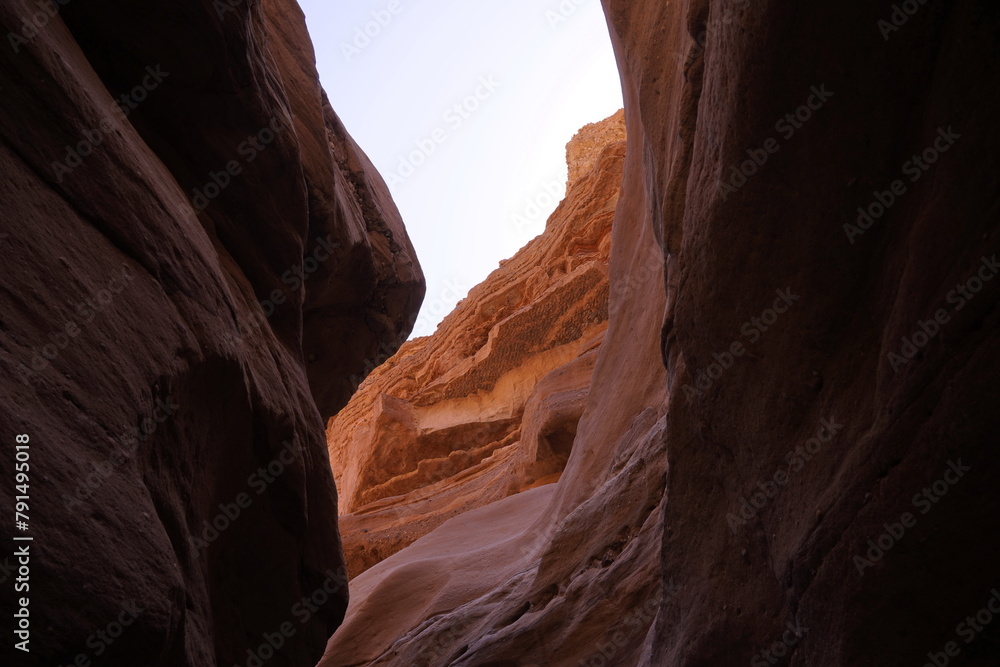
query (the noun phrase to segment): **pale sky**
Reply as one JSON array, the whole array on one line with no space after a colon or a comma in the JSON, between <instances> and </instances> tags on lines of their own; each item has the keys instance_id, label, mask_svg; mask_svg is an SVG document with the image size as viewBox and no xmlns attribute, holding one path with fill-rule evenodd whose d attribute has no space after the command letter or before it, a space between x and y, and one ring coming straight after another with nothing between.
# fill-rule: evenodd
<instances>
[{"instance_id":1,"label":"pale sky","mask_svg":"<svg viewBox=\"0 0 1000 667\"><path fill-rule=\"evenodd\" d=\"M299 0L307 19L321 79L335 110L389 185L427 278L427 294L413 336L427 335L468 291L539 232L566 189L565 144L581 126L608 117L623 106L619 79L600 0Z\"/></svg>"}]
</instances>

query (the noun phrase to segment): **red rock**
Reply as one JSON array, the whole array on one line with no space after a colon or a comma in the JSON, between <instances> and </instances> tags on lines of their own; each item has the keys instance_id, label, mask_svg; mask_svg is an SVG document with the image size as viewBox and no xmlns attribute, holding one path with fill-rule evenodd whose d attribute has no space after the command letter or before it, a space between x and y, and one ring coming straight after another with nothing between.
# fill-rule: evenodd
<instances>
[{"instance_id":1,"label":"red rock","mask_svg":"<svg viewBox=\"0 0 1000 667\"><path fill-rule=\"evenodd\" d=\"M319 85L302 14L292 2L236 3L220 15L215 2L44 4L17 0L0 5L0 34L29 35L15 49L7 36L0 52L0 200L3 208L0 417L5 462L13 460L14 433L30 434L31 654L15 650L8 634L0 653L0 664L39 665L96 663L126 665L240 665L287 621L293 629L273 664L314 664L347 606L333 484L323 443L323 423L354 391L350 381L378 349L395 349L413 323L423 287L421 272L385 186L327 105ZM110 645L91 638L136 604L142 608ZM13 509L13 464L3 464L2 506ZM325 586L324 600L307 615L295 615L293 607ZM0 610L10 622L15 601L6 575ZM124 117L115 98L132 94L143 99ZM34 14L44 26L26 30ZM294 271L310 274L295 284Z\"/></svg>"},{"instance_id":2,"label":"red rock","mask_svg":"<svg viewBox=\"0 0 1000 667\"><path fill-rule=\"evenodd\" d=\"M612 216L618 193L624 147L623 113L586 127L567 145L568 162L574 178L564 199L539 235L471 291L431 336L410 341L367 379L346 407L331 421L328 432L331 461L343 500L341 524L350 573L357 574L402 548L454 516L538 484L554 482L564 469L586 401L597 349L606 329L608 291L607 266Z\"/></svg>"},{"instance_id":3,"label":"red rock","mask_svg":"<svg viewBox=\"0 0 1000 667\"><path fill-rule=\"evenodd\" d=\"M747 664L778 643L787 665L920 665L952 639L958 621L981 608L993 589L1000 538L983 528L994 521L998 460L990 444L998 424L998 391L987 370L998 363L997 293L987 291L956 313L946 296L996 250L995 190L987 173L995 172L998 131L988 117L996 102L994 38L999 16L979 2L944 9L927 2L886 42L877 23L894 12L892 5L842 5L605 1L625 85L629 138L640 132L651 210L668 247L667 306L663 335L670 385L666 437L669 462L660 564L663 579L674 578L681 590L662 606L647 644L649 665ZM952 319L915 359L895 373L888 355L940 308L947 308ZM863 576L853 560L907 511L917 515L917 526ZM976 466L925 516L913 505L912 496L935 482L957 457ZM861 237L850 239L844 228L897 178L907 192ZM689 400L686 390L736 340L749 350L707 390ZM732 531L729 516L780 471L790 478L752 519ZM770 138L781 145L737 192L725 192L719 184ZM949 125L963 136L914 182L905 164L936 141ZM742 328L774 305L777 290L792 290L799 300L753 343ZM799 469L788 455L820 435L824 419L844 426ZM1000 660L995 641L982 637L951 664L990 664ZM791 646L781 645L789 624L810 629Z\"/></svg>"},{"instance_id":4,"label":"red rock","mask_svg":"<svg viewBox=\"0 0 1000 667\"><path fill-rule=\"evenodd\" d=\"M352 580L352 603L344 625L333 638L323 665L376 664L449 664L463 654L476 661L524 664L574 664L596 652L597 630L630 619L629 631L636 649L655 615L655 606L636 616L632 612L656 596L658 585L659 505L662 500L664 369L656 360L662 316L662 263L649 224L641 224L644 211L636 204L626 207L627 189L617 201L616 216L636 221L630 237L613 230L610 241L612 318L602 338L586 344L587 353L554 371L537 384L522 417L521 436L547 433L550 451L572 452L558 482L498 500L482 491L485 486L456 477L447 491L454 497L465 484L469 498L450 511L457 516ZM438 523L426 519L441 511L433 492L402 498L395 517L388 513L389 501L370 514L341 517L349 561L368 544L382 550L372 561L382 560L400 538L395 525L420 528L404 536L410 541ZM398 386L421 387L422 375L409 371L407 351L421 342L407 344L396 358L377 370L331 427L331 443L336 443L335 425L357 423L357 415L348 414L362 396L388 377L398 378ZM479 303L503 301L491 280L474 289L451 317L456 320ZM565 209L574 210L580 186L575 187L548 224L546 236L559 231ZM617 594L596 607L580 584L616 587ZM447 319L430 341L451 339L455 320ZM604 186L618 188L619 172L603 172ZM352 461L352 455L334 447L332 460ZM390 599L398 614L385 614ZM494 345L502 345L501 331L493 336ZM528 265L543 268L547 263L536 259ZM594 526L616 526L611 534ZM543 307L533 300L532 313ZM521 255L532 257L530 245ZM444 369L459 365L447 360ZM617 649L624 660L629 652Z\"/></svg>"},{"instance_id":5,"label":"red rock","mask_svg":"<svg viewBox=\"0 0 1000 667\"><path fill-rule=\"evenodd\" d=\"M515 495L459 516L355 578L349 616L330 644L323 665L897 665L948 659L949 664L992 665L999 661L995 628L960 638L957 623L983 609L995 585L998 456L992 452L997 419L998 297L987 280L996 246L996 59L993 54L999 15L981 3L922 7L888 34L880 24L895 10L887 5L604 0L625 92L628 151L612 236L610 320L567 466L557 484ZM655 235L666 259L665 278L637 279ZM770 482L777 490L742 524L731 520ZM940 481L948 490L936 503L920 495ZM913 160L928 148L939 153L926 171ZM860 206L877 220L856 232ZM722 186L749 159L748 176ZM797 467L798 448L819 449Z\"/></svg>"}]
</instances>

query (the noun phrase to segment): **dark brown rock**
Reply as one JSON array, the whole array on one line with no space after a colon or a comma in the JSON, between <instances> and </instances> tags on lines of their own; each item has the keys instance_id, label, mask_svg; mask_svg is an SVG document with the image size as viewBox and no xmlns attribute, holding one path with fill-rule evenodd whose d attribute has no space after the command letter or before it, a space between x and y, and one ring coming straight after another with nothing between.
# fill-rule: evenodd
<instances>
[{"instance_id":1,"label":"dark brown rock","mask_svg":"<svg viewBox=\"0 0 1000 667\"><path fill-rule=\"evenodd\" d=\"M628 129L642 126L652 213L667 245L667 310L664 336L670 391L666 436L669 461L661 568L682 590L662 607L649 643L652 664L689 665L745 664L781 641L789 623L808 632L779 648L787 665L920 665L954 639L962 653L949 664L986 665L999 661L997 625L968 645L955 633L958 622L983 607L996 583L1000 539L991 528L999 502L993 481L1000 471L992 443L998 426L998 388L989 370L998 365L998 281L960 307L947 296L996 252L997 158L995 37L1000 14L989 2L925 3L886 39L878 22L893 14L893 4L804 5L791 3L606 2L631 104ZM906 191L861 236L847 226L897 179ZM934 484L959 459L972 467L925 515L913 496ZM770 138L781 146L742 186L730 192L719 185ZM949 319L911 361L894 362L907 339L941 308ZM870 568L856 560L907 512L916 523ZM748 350L704 390L689 391L735 340ZM765 333L754 321L775 304L777 290L790 290L798 298ZM776 494L740 524L741 504L777 478ZM911 158L936 144L943 152L931 168L913 173ZM832 435L824 419L843 426L806 461L793 452ZM962 136L956 142L938 139L950 129Z\"/></svg>"},{"instance_id":2,"label":"dark brown rock","mask_svg":"<svg viewBox=\"0 0 1000 667\"><path fill-rule=\"evenodd\" d=\"M24 665L70 664L82 653L95 664L189 666L241 663L287 621L294 630L270 665L312 665L344 613L347 598L336 518L336 495L323 440L324 419L346 402L369 357L399 344L411 327L423 289L421 272L385 186L326 103L317 78L302 14L292 2L65 2L51 17L33 2L16 0L0 5L0 34L27 35L0 47L0 200L3 204L0 421L4 426L2 503L12 508L14 433L31 436L31 654L23 654L5 640L0 663ZM118 639L98 651L88 638L123 616L131 622ZM325 587L321 602L306 614L297 603ZM14 609L7 580L0 610L9 623ZM23 28L35 12L42 17L35 35ZM127 119L115 101L132 94ZM8 511L4 534L14 532Z\"/></svg>"}]
</instances>

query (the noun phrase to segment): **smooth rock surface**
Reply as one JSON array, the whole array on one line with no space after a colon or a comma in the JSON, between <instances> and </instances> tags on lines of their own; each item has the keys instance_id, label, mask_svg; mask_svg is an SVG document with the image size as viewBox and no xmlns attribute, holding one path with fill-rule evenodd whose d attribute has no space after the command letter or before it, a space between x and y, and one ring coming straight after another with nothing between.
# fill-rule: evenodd
<instances>
[{"instance_id":1,"label":"smooth rock surface","mask_svg":"<svg viewBox=\"0 0 1000 667\"><path fill-rule=\"evenodd\" d=\"M1000 280L986 281L970 301L958 292L1000 248L997 231L998 107L1000 8L989 2L840 4L607 0L605 5L632 105L627 107L629 132L640 132L652 219L666 242L668 302L663 333L670 389L666 434L668 469L660 569L680 590L662 605L647 645L649 664L685 667L776 661L788 665L923 665L953 641L959 650L949 665L1000 664L1000 624L960 637L958 624L984 607L997 583L1000 536L993 528L1000 503L995 435L1000 424L995 370L1000 362ZM947 476L951 481L939 503L915 497ZM761 164L741 187L732 169L755 157ZM747 350L718 376L735 341ZM943 310L936 333L921 338L925 326ZM859 218L859 206L872 211L872 223ZM959 478L951 463L972 467ZM758 150L777 145L766 160Z\"/></svg>"},{"instance_id":2,"label":"smooth rock surface","mask_svg":"<svg viewBox=\"0 0 1000 667\"><path fill-rule=\"evenodd\" d=\"M8 633L0 651L3 665L91 664L193 666L241 664L287 622L292 631L268 665L313 665L344 614L347 598L337 521L337 497L323 440L323 421L347 401L368 358L381 348L393 349L409 332L424 288L420 268L384 184L334 115L320 89L302 13L290 0L250 3L193 1L39 3L15 0L0 5L0 200L1 204L0 415L4 452L0 503L12 509L14 435L30 435L31 653L16 651ZM11 549L4 547L0 614L10 623L14 610ZM7 510L2 523L10 545L14 515Z\"/></svg>"}]
</instances>

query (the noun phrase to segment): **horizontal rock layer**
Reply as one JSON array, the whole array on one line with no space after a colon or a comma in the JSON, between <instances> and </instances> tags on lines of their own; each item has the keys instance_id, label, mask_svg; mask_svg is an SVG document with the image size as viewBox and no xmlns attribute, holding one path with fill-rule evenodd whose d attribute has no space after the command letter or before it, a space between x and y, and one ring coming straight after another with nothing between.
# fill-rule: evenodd
<instances>
[{"instance_id":1,"label":"horizontal rock layer","mask_svg":"<svg viewBox=\"0 0 1000 667\"><path fill-rule=\"evenodd\" d=\"M451 517L539 484L555 481L565 466L586 400L598 348L606 330L609 285L607 271L611 226L625 148L621 112L599 124L587 127L566 148L571 167L584 162L590 167L571 183L565 199L550 218L544 231L471 291L431 336L412 340L371 374L348 404L331 422L327 433L332 465L343 498L341 523L350 574L355 575L413 542Z\"/></svg>"},{"instance_id":2,"label":"horizontal rock layer","mask_svg":"<svg viewBox=\"0 0 1000 667\"><path fill-rule=\"evenodd\" d=\"M332 425L358 423L349 413L367 392L405 387L419 397L422 376L410 367L409 347L460 339L456 321L473 322L472 313L499 311L508 281L560 274L569 249L584 240L576 214L581 202L597 201L590 192L614 192L601 209L620 221L601 242L611 260L605 288L609 307L598 337L581 337L581 348L538 381L533 379L521 414L519 441L509 446L516 457L547 450L570 453L559 477L461 475L403 496L386 499L341 518L348 558L372 567L352 580L352 600L345 623L330 643L322 665L573 664L600 654L596 641L605 630L626 622L631 649L616 649L619 660L636 658L655 614L659 589L658 558L661 530L658 522L666 460L663 448L665 371L657 350L663 310L662 258L636 189L621 142L604 148L589 174L572 186L542 235L469 295L431 338L409 342L395 358L376 370ZM569 162L592 160L601 137L619 132L620 115L584 129L568 147ZM503 318L488 337L492 349L528 349L537 339L507 337ZM533 322L542 323L552 317L546 299L512 301ZM373 421L354 435L396 442L396 433ZM509 391L485 407L522 405L517 392ZM485 470L514 471L509 455L486 463ZM445 357L439 368L464 370L469 366ZM332 460L352 461L345 449L332 449ZM330 428L331 443L353 442ZM363 442L355 450L381 452L380 446ZM540 469L541 474L561 469L563 460ZM385 553L424 535L385 560ZM616 591L595 601L593 589ZM538 245L559 250L538 253ZM613 156L615 169L605 166Z\"/></svg>"}]
</instances>

